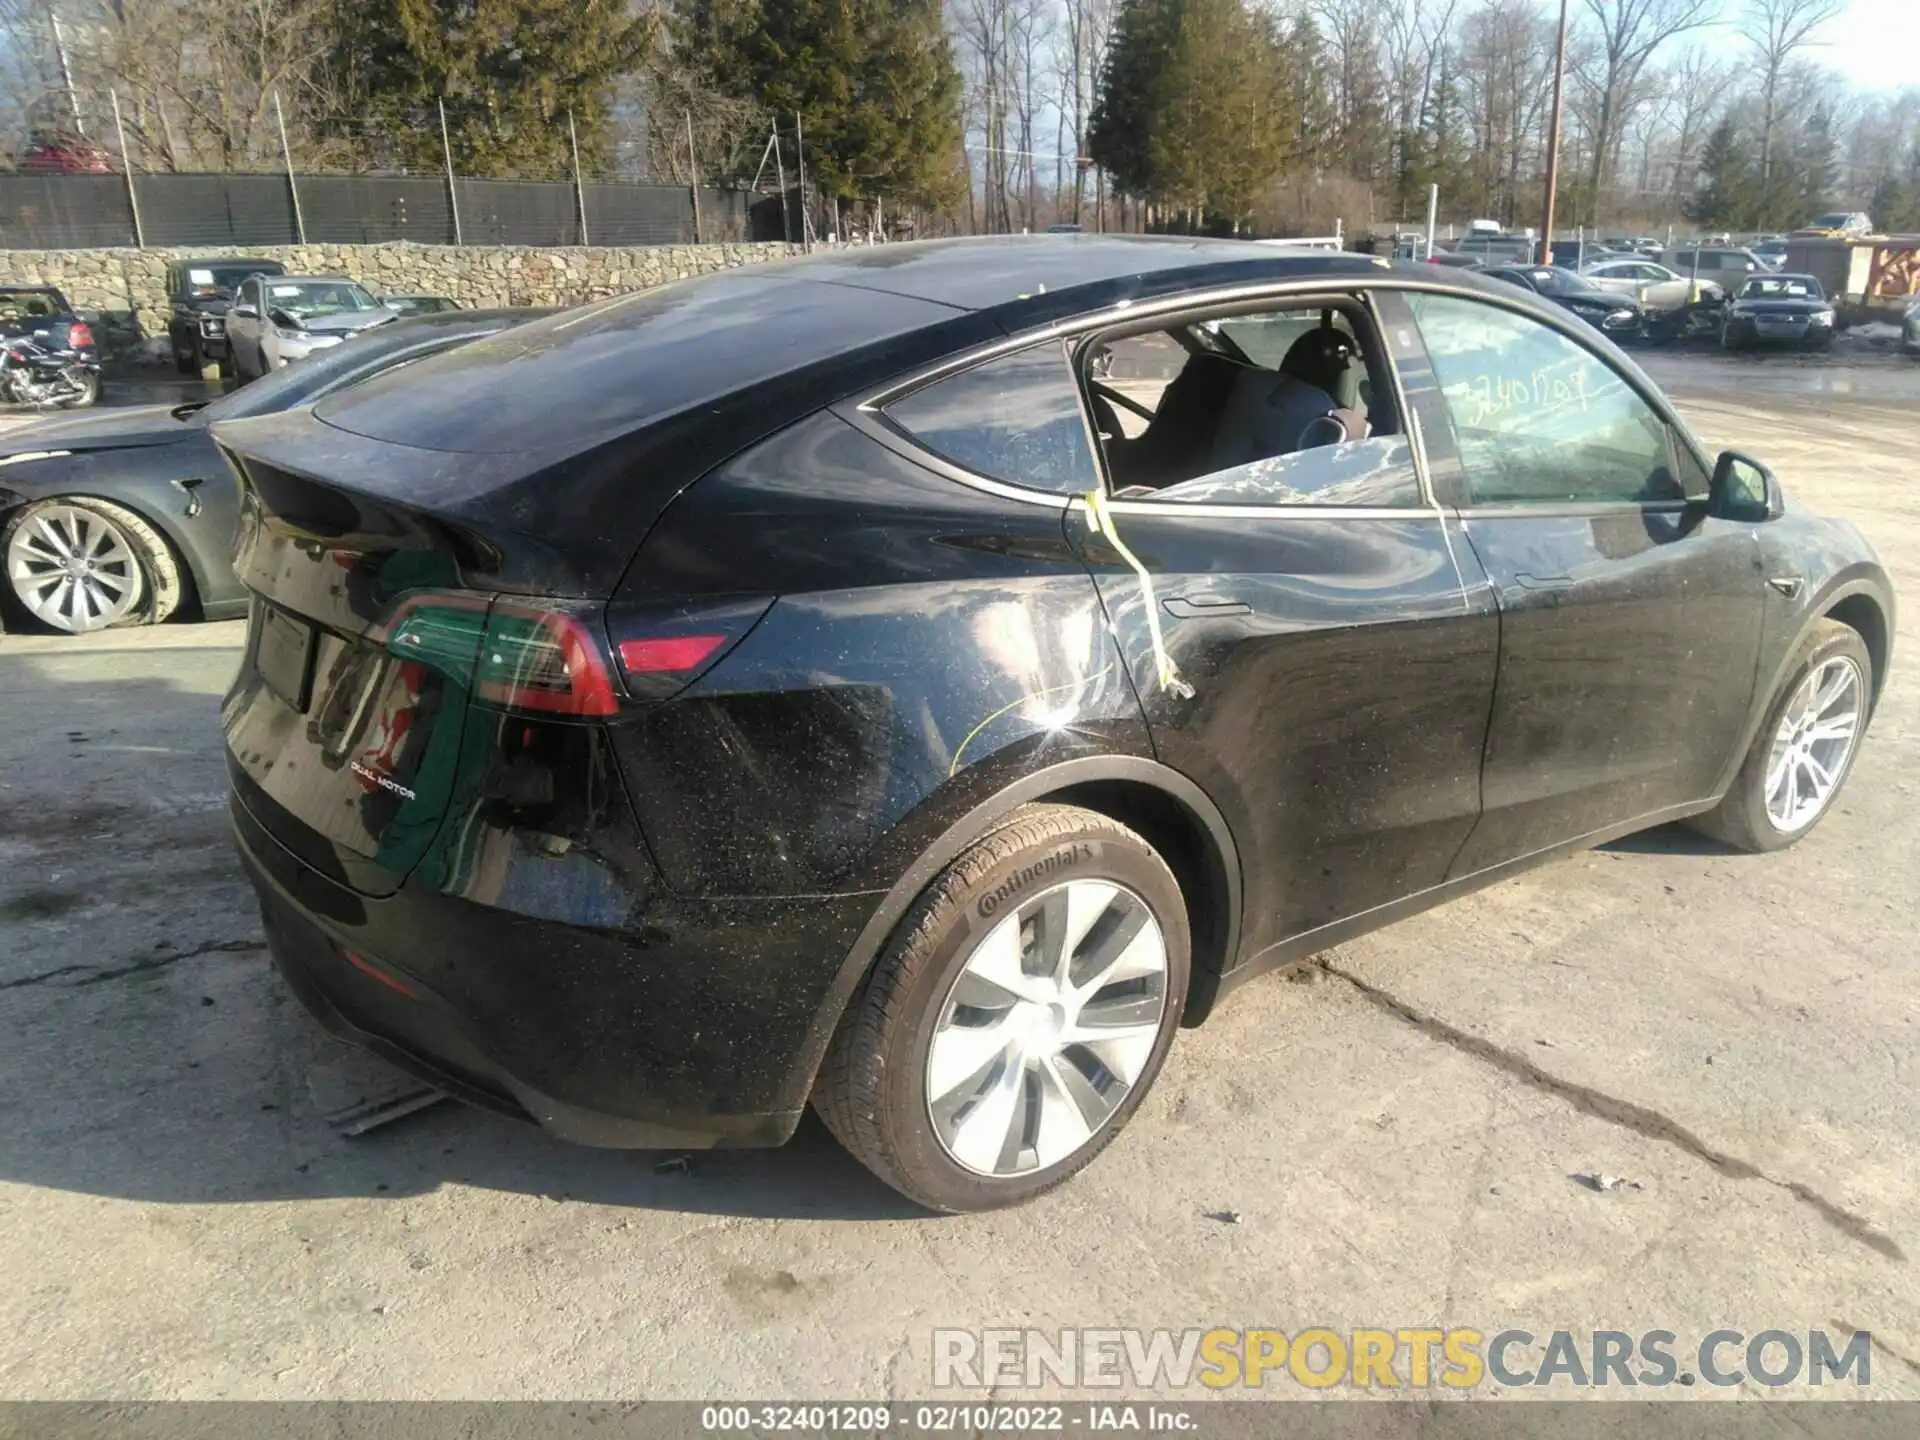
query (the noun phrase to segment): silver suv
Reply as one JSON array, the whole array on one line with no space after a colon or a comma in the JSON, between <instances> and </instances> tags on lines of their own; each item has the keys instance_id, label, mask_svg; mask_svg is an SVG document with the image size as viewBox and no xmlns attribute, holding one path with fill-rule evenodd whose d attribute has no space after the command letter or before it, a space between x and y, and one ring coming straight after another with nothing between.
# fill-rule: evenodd
<instances>
[{"instance_id":1,"label":"silver suv","mask_svg":"<svg viewBox=\"0 0 1920 1440\"><path fill-rule=\"evenodd\" d=\"M1667 250L1661 258L1664 264L1683 277L1711 280L1721 285L1730 293L1735 292L1747 276L1757 273L1768 273L1771 267L1751 250L1737 247L1711 247L1701 246Z\"/></svg>"}]
</instances>

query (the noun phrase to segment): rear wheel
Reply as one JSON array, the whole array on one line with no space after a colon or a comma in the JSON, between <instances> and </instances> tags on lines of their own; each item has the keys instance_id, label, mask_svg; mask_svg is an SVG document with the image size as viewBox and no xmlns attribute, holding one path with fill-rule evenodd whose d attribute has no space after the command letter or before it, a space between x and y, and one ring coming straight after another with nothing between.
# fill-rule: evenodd
<instances>
[{"instance_id":1,"label":"rear wheel","mask_svg":"<svg viewBox=\"0 0 1920 1440\"><path fill-rule=\"evenodd\" d=\"M86 633L128 623L157 623L170 617L181 603L183 587L179 565L167 541L141 517L119 506L87 496L38 501L14 512L4 530L8 600L29 618L67 633Z\"/></svg>"},{"instance_id":2,"label":"rear wheel","mask_svg":"<svg viewBox=\"0 0 1920 1440\"><path fill-rule=\"evenodd\" d=\"M1179 885L1157 853L1136 833L1098 813L1067 806L1032 806L955 860L907 915L874 972L843 1018L816 1086L814 1104L840 1141L888 1184L936 1211L972 1211L1019 1203L1061 1183L1095 1159L1140 1104L1166 1057L1185 1002L1190 962L1188 923Z\"/></svg>"},{"instance_id":3,"label":"rear wheel","mask_svg":"<svg viewBox=\"0 0 1920 1440\"><path fill-rule=\"evenodd\" d=\"M1762 853L1786 848L1807 833L1828 812L1853 763L1870 711L1873 675L1871 656L1858 632L1838 621L1822 620L1810 634L1734 782L1718 808L1690 823L1705 833L1744 850Z\"/></svg>"},{"instance_id":4,"label":"rear wheel","mask_svg":"<svg viewBox=\"0 0 1920 1440\"><path fill-rule=\"evenodd\" d=\"M75 377L74 382L78 388L77 393L61 401L60 408L70 409L90 407L98 401L101 391L101 379L98 371L86 371Z\"/></svg>"}]
</instances>

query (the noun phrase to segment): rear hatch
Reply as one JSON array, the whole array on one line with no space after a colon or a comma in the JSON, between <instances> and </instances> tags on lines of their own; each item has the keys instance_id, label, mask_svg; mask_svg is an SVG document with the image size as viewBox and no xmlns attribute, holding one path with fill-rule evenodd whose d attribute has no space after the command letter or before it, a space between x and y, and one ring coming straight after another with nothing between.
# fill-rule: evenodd
<instances>
[{"instance_id":1,"label":"rear hatch","mask_svg":"<svg viewBox=\"0 0 1920 1440\"><path fill-rule=\"evenodd\" d=\"M554 756L602 748L605 724L626 706L666 698L697 675L755 622L771 599L700 606L621 603L611 615L598 580L606 533L569 548L565 536L583 527L567 496L581 482L563 467L546 477L550 500L539 532L507 526L488 507L528 457L446 456L331 431L308 410L215 424L214 436L242 481L234 569L253 597L247 648L222 713L234 794L253 820L308 866L363 895L390 895L417 869L437 885L464 875L489 813L566 802L546 776L598 774L610 757L560 763ZM646 523L648 489L623 485L629 522Z\"/></svg>"},{"instance_id":2,"label":"rear hatch","mask_svg":"<svg viewBox=\"0 0 1920 1440\"><path fill-rule=\"evenodd\" d=\"M258 823L308 865L364 894L391 894L423 858L455 801L462 774L461 738L489 601L464 590L471 538L406 505L340 490L257 459L236 462L246 478L236 540L236 571L253 595L247 651L222 710L230 773L239 799ZM422 610L425 594L471 595Z\"/></svg>"},{"instance_id":3,"label":"rear hatch","mask_svg":"<svg viewBox=\"0 0 1920 1440\"><path fill-rule=\"evenodd\" d=\"M460 863L461 835L439 836L448 816L474 816L503 741L521 733L501 715L596 721L671 694L745 632L772 597L705 608L608 604L650 528L675 495L721 459L842 395L996 333L987 321L915 300L736 271L566 312L457 347L340 390L309 409L215 423L212 433L242 481L235 570L254 598L247 653L222 711L235 793L255 820L306 863L363 894L392 894L417 866Z\"/></svg>"}]
</instances>

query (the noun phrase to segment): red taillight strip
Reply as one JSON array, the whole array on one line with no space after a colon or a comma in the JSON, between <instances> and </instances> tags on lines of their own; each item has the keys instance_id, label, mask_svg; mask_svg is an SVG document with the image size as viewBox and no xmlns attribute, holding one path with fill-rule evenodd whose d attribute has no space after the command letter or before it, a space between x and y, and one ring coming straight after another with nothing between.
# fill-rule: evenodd
<instances>
[{"instance_id":1,"label":"red taillight strip","mask_svg":"<svg viewBox=\"0 0 1920 1440\"><path fill-rule=\"evenodd\" d=\"M674 673L693 669L706 661L729 638L723 634L698 635L632 639L619 642L618 651L622 665L629 674Z\"/></svg>"},{"instance_id":2,"label":"red taillight strip","mask_svg":"<svg viewBox=\"0 0 1920 1440\"><path fill-rule=\"evenodd\" d=\"M418 994L408 985L377 967L363 957L343 947L335 946L336 950L352 967L376 981L394 990L409 999L419 999Z\"/></svg>"}]
</instances>

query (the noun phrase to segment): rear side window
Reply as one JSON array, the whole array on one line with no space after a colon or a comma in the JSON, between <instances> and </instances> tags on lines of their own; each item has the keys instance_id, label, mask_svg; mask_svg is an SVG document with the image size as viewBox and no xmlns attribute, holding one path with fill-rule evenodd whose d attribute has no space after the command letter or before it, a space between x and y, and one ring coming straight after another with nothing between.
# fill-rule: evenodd
<instances>
[{"instance_id":1,"label":"rear side window","mask_svg":"<svg viewBox=\"0 0 1920 1440\"><path fill-rule=\"evenodd\" d=\"M1096 488L1098 480L1075 379L1062 342L1053 341L994 359L923 387L885 407L886 419L931 451L964 468L1007 483L1057 494L1081 493Z\"/></svg>"}]
</instances>

